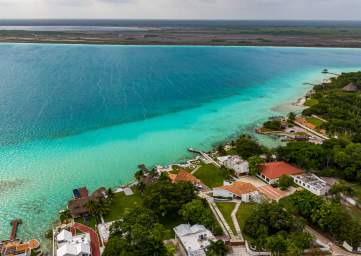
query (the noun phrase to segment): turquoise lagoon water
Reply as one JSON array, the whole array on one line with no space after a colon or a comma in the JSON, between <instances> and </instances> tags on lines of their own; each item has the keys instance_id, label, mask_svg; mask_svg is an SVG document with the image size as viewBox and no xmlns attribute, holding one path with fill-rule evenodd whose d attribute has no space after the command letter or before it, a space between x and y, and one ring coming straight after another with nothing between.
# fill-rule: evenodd
<instances>
[{"instance_id":1,"label":"turquoise lagoon water","mask_svg":"<svg viewBox=\"0 0 361 256\"><path fill-rule=\"evenodd\" d=\"M115 186L130 181L138 164L154 165L182 161L190 156L186 150L190 146L206 150L216 143L243 132L253 133L255 125L262 123L268 117L289 111L289 104L305 93L310 87L303 82L319 82L326 77L319 72L324 68L337 72L355 70L361 67L361 49L276 48L272 47L203 47L51 45L22 44L0 44L0 238L8 238L10 230L9 220L16 218L24 219L19 231L19 237L24 239L32 237L42 239L44 231L56 217L59 210L65 206L73 188L85 185L92 189L102 186ZM260 137L266 144L272 141Z\"/></svg>"}]
</instances>

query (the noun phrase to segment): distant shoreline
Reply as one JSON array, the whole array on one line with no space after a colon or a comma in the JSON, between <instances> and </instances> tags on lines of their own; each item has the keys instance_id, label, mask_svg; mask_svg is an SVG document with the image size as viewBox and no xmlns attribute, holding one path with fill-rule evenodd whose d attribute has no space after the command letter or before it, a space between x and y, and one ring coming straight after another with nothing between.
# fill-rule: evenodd
<instances>
[{"instance_id":1,"label":"distant shoreline","mask_svg":"<svg viewBox=\"0 0 361 256\"><path fill-rule=\"evenodd\" d=\"M53 39L45 40L23 39L11 39L7 40L0 37L0 43L5 43L38 44L51 44L84 45L104 45L117 46L115 45L124 46L231 46L238 47L236 46L255 47L283 47L306 48L348 48L361 49L361 41L360 45L338 44L328 44L322 45L316 44L299 45L291 44L267 44L263 43L255 44L242 44L229 42L227 43L215 43L209 42L205 43L201 42L192 42L188 43L174 42L135 42L124 42L97 40L51 40Z\"/></svg>"},{"instance_id":2,"label":"distant shoreline","mask_svg":"<svg viewBox=\"0 0 361 256\"><path fill-rule=\"evenodd\" d=\"M361 48L361 23L346 23L328 22L324 23L310 22L287 22L255 21L251 22L223 21L145 21L118 21L114 23L96 21L75 23L71 25L65 22L49 23L42 21L23 23L5 23L0 21L0 42L17 43L88 44L119 45L159 45L222 46L267 46L290 47L321 47L344 48ZM49 26L50 23L55 27Z\"/></svg>"}]
</instances>

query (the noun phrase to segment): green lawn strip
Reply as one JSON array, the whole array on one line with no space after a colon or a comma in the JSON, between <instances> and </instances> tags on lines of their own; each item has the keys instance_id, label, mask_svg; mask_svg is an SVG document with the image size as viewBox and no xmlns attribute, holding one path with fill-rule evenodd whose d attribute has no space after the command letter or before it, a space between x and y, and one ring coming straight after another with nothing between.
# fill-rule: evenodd
<instances>
[{"instance_id":1,"label":"green lawn strip","mask_svg":"<svg viewBox=\"0 0 361 256\"><path fill-rule=\"evenodd\" d=\"M90 227L96 230L97 230L97 226L98 222L94 216L89 216L85 219L81 217L75 219L74 221L85 225Z\"/></svg>"},{"instance_id":2,"label":"green lawn strip","mask_svg":"<svg viewBox=\"0 0 361 256\"><path fill-rule=\"evenodd\" d=\"M217 167L211 164L204 164L196 171L194 175L199 179L207 186L211 188L215 187L222 186L224 181L226 177L226 173L224 171Z\"/></svg>"},{"instance_id":3,"label":"green lawn strip","mask_svg":"<svg viewBox=\"0 0 361 256\"><path fill-rule=\"evenodd\" d=\"M242 230L244 229L245 221L251 214L253 209L256 208L257 204L253 203L241 203L241 204L238 211L236 215L241 229Z\"/></svg>"},{"instance_id":4,"label":"green lawn strip","mask_svg":"<svg viewBox=\"0 0 361 256\"><path fill-rule=\"evenodd\" d=\"M122 218L126 212L133 208L140 206L142 206L142 198L140 194L136 192L133 194L135 195L127 196L123 193L117 193L115 194L110 207L110 213L103 217L106 222L118 220Z\"/></svg>"},{"instance_id":5,"label":"green lawn strip","mask_svg":"<svg viewBox=\"0 0 361 256\"><path fill-rule=\"evenodd\" d=\"M228 224L231 228L235 235L237 235L237 233L231 217L231 214L234 209L235 205L235 203L223 202L218 202L216 203L218 207Z\"/></svg>"},{"instance_id":6,"label":"green lawn strip","mask_svg":"<svg viewBox=\"0 0 361 256\"><path fill-rule=\"evenodd\" d=\"M324 122L314 117L306 117L306 119L305 117L306 121L310 123L315 125L317 128L320 127L323 123Z\"/></svg>"},{"instance_id":7,"label":"green lawn strip","mask_svg":"<svg viewBox=\"0 0 361 256\"><path fill-rule=\"evenodd\" d=\"M316 99L310 98L309 100L308 98L304 104L305 106L309 106L310 107L318 104L320 102Z\"/></svg>"}]
</instances>

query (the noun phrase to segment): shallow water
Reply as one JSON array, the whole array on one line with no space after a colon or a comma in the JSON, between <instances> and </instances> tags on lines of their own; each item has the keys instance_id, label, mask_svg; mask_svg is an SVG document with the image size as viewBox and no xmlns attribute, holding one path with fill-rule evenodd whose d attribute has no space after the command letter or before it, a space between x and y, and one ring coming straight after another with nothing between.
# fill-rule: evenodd
<instances>
[{"instance_id":1,"label":"shallow water","mask_svg":"<svg viewBox=\"0 0 361 256\"><path fill-rule=\"evenodd\" d=\"M288 112L288 104L304 94L310 87L302 82L319 82L326 77L319 72L325 67L334 72L356 70L361 67L361 49L276 48L272 47L111 46L13 44L0 44L0 51L0 171L0 238L7 238L10 231L10 219L23 218L18 236L25 239L31 237L42 238L44 232L70 197L73 188L86 185L91 189L101 186L114 186L130 181L138 164L143 163L149 165L164 164L183 160L191 156L185 151L190 146L206 150L216 143L243 132L253 133L254 126L261 123L270 116ZM264 144L274 144L268 138L257 136Z\"/></svg>"}]
</instances>

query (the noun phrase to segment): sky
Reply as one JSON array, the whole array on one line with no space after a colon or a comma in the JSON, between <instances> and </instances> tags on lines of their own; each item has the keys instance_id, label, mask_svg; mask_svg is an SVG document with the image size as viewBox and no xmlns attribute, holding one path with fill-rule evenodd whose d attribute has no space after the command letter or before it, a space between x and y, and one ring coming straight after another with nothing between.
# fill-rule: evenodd
<instances>
[{"instance_id":1,"label":"sky","mask_svg":"<svg viewBox=\"0 0 361 256\"><path fill-rule=\"evenodd\" d=\"M361 0L0 0L0 19L17 19L28 18L47 19L51 18L58 19L144 19L282 19L345 20L360 20Z\"/></svg>"}]
</instances>

